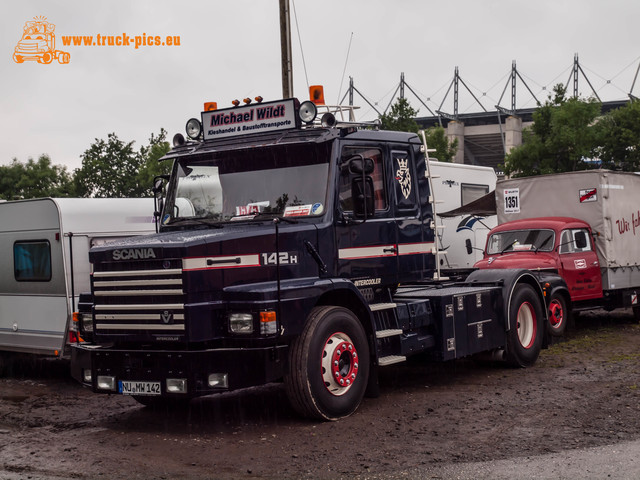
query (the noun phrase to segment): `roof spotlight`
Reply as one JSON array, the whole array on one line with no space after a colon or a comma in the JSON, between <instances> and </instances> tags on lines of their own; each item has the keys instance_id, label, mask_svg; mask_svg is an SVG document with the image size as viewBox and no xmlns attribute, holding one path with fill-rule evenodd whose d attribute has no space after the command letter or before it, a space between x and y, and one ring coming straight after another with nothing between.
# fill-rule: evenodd
<instances>
[{"instance_id":1,"label":"roof spotlight","mask_svg":"<svg viewBox=\"0 0 640 480\"><path fill-rule=\"evenodd\" d=\"M195 118L192 118L187 121L186 128L186 132L188 137L194 140L199 138L202 131L202 125L199 120Z\"/></svg>"},{"instance_id":2,"label":"roof spotlight","mask_svg":"<svg viewBox=\"0 0 640 480\"><path fill-rule=\"evenodd\" d=\"M313 102L309 101L304 101L306 102L301 103L299 111L299 116L302 121L308 124L313 123L317 115L317 107Z\"/></svg>"}]
</instances>

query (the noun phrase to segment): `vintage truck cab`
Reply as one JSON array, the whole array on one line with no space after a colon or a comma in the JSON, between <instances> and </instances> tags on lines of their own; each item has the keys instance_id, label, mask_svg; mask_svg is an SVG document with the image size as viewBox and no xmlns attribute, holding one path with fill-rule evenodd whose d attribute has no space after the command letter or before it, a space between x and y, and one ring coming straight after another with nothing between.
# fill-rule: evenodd
<instances>
[{"instance_id":1,"label":"vintage truck cab","mask_svg":"<svg viewBox=\"0 0 640 480\"><path fill-rule=\"evenodd\" d=\"M292 406L304 416L333 420L351 414L358 406L366 389L375 394L378 368L405 360L421 352L440 362L491 350L515 366L533 365L543 344L545 314L540 286L532 273L522 269L480 272L463 282L448 282L440 275L435 231L433 194L426 143L413 133L379 131L376 124L360 125L337 120L330 111L324 114L320 125L315 104L290 99L205 111L186 125L190 141L176 135L173 149L161 160L174 162L166 191L157 184L159 233L91 249L92 291L81 303L80 332L88 342L74 346L72 364L73 377L97 392L130 395L145 405L170 402L185 402L194 397L283 380Z\"/></svg>"}]
</instances>

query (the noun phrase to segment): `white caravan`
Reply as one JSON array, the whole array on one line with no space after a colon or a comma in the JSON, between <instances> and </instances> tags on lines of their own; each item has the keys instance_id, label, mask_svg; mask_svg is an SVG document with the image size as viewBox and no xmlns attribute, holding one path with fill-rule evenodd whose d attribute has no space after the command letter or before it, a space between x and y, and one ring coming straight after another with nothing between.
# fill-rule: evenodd
<instances>
[{"instance_id":1,"label":"white caravan","mask_svg":"<svg viewBox=\"0 0 640 480\"><path fill-rule=\"evenodd\" d=\"M80 292L90 292L90 266L87 253L91 247L118 238L155 232L153 199L40 198L41 199L0 202L0 315L0 351L24 352L52 356L65 356L68 352L72 316Z\"/></svg>"},{"instance_id":2,"label":"white caravan","mask_svg":"<svg viewBox=\"0 0 640 480\"><path fill-rule=\"evenodd\" d=\"M439 255L440 267L444 274L470 270L476 262L482 258L487 235L490 229L497 225L497 215L486 216L464 215L449 218L439 217L438 213L448 212L467 204L495 190L497 178L494 168L488 167L453 163L430 160L429 164L435 200L438 248L447 253Z\"/></svg>"}]
</instances>

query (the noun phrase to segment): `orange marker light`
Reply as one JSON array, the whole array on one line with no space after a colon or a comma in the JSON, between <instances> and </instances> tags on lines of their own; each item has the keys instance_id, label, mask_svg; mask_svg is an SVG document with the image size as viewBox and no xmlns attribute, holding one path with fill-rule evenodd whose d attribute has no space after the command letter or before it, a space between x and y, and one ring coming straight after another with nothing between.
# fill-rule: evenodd
<instances>
[{"instance_id":1,"label":"orange marker light","mask_svg":"<svg viewBox=\"0 0 640 480\"><path fill-rule=\"evenodd\" d=\"M325 103L323 90L323 86L319 85L309 86L310 99L314 104L319 105L324 105Z\"/></svg>"},{"instance_id":2,"label":"orange marker light","mask_svg":"<svg viewBox=\"0 0 640 480\"><path fill-rule=\"evenodd\" d=\"M256 98L255 96L255 101L259 103L261 103L263 101L263 97L259 96L257 96Z\"/></svg>"},{"instance_id":3,"label":"orange marker light","mask_svg":"<svg viewBox=\"0 0 640 480\"><path fill-rule=\"evenodd\" d=\"M217 110L217 102L205 102L204 105L204 111L212 111Z\"/></svg>"},{"instance_id":4,"label":"orange marker light","mask_svg":"<svg viewBox=\"0 0 640 480\"><path fill-rule=\"evenodd\" d=\"M240 102L240 101L236 99L231 102L235 107L239 106Z\"/></svg>"},{"instance_id":5,"label":"orange marker light","mask_svg":"<svg viewBox=\"0 0 640 480\"><path fill-rule=\"evenodd\" d=\"M248 98L244 98L243 101L246 105L249 105L252 101L252 99L247 97Z\"/></svg>"}]
</instances>

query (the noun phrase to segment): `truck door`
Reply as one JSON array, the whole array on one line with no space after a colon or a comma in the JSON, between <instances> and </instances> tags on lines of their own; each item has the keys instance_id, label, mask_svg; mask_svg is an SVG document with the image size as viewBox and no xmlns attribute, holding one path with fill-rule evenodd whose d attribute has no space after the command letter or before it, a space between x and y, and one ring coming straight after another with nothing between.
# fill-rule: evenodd
<instances>
[{"instance_id":1,"label":"truck door","mask_svg":"<svg viewBox=\"0 0 640 480\"><path fill-rule=\"evenodd\" d=\"M392 147L390 153L395 197L394 214L397 230L398 271L400 276L399 281L404 282L420 279L420 274L424 269L424 261L425 255L430 254L433 243L423 243L423 231L418 202L418 179L414 162L411 155L411 151L405 148Z\"/></svg>"},{"instance_id":2,"label":"truck door","mask_svg":"<svg viewBox=\"0 0 640 480\"><path fill-rule=\"evenodd\" d=\"M337 211L336 231L338 250L338 272L340 276L352 279L357 286L372 286L397 282L397 256L395 220L389 206L388 183L388 171L385 167L384 158L384 149L380 147L347 145L342 148L339 160L339 189ZM374 199L369 206L363 210L363 198L365 193Z\"/></svg>"},{"instance_id":3,"label":"truck door","mask_svg":"<svg viewBox=\"0 0 640 480\"><path fill-rule=\"evenodd\" d=\"M571 296L573 301L584 300L602 297L602 283L598 259L593 247L588 230L583 228L562 230L559 248L559 255L564 273L564 277L569 287Z\"/></svg>"}]
</instances>

